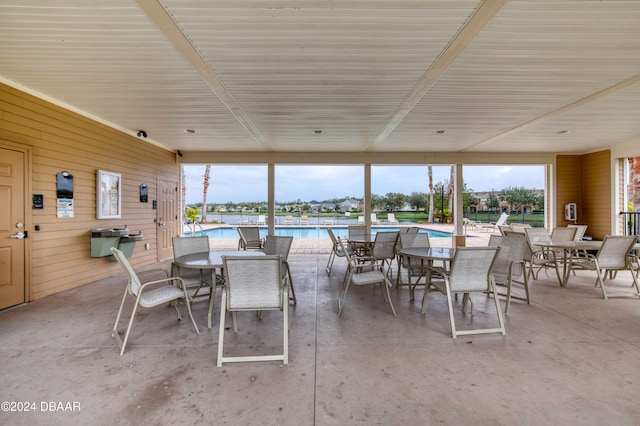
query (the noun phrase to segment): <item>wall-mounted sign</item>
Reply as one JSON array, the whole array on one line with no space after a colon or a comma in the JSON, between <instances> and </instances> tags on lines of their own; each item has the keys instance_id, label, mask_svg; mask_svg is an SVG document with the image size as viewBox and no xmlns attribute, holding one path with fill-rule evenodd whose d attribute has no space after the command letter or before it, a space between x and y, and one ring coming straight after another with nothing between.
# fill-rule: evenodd
<instances>
[{"instance_id":1,"label":"wall-mounted sign","mask_svg":"<svg viewBox=\"0 0 640 426\"><path fill-rule=\"evenodd\" d=\"M73 199L57 199L57 218L74 218L74 210Z\"/></svg>"}]
</instances>

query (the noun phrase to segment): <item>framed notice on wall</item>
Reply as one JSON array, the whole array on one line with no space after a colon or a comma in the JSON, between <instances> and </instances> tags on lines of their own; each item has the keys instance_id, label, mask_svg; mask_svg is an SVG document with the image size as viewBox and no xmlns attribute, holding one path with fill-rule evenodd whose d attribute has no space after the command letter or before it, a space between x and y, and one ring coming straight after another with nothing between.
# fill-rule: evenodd
<instances>
[{"instance_id":1,"label":"framed notice on wall","mask_svg":"<svg viewBox=\"0 0 640 426\"><path fill-rule=\"evenodd\" d=\"M97 183L96 187L97 191L97 218L100 219L121 218L121 176L119 173L115 173L99 170L97 170Z\"/></svg>"}]
</instances>

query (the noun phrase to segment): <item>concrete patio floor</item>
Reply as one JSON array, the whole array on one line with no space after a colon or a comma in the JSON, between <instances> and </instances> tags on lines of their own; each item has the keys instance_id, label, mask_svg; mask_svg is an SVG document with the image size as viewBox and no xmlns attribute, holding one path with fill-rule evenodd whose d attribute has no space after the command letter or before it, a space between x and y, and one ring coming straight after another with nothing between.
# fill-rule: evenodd
<instances>
[{"instance_id":1,"label":"concrete patio floor","mask_svg":"<svg viewBox=\"0 0 640 426\"><path fill-rule=\"evenodd\" d=\"M213 329L206 329L207 303L204 298L192 303L201 334L197 335L189 321L176 321L174 308L162 307L138 312L126 353L121 357L111 331L125 284L123 274L0 312L2 375L1 401L31 404L32 412L0 412L0 423L10 425L216 424L239 425L329 425L500 424L637 425L640 418L640 300L628 298L603 300L592 273L581 272L571 277L567 288L560 288L554 275L531 282L532 305L515 301L506 320L506 336L491 334L452 339L444 296L431 294L426 316L420 315L421 290L417 290L417 301L410 302L407 288L393 288L391 294L398 316L394 318L378 287L351 288L342 316L337 317L337 295L346 265L344 259L337 259L330 277L324 272L328 254L299 254L302 248L289 256L298 304L291 307L290 364L275 362L232 364L216 367L220 291L217 295ZM262 319L249 312L239 315L240 333L226 332L226 354L241 354L276 351L281 341L281 315L266 311ZM494 322L493 300L477 295L474 316L461 314L460 303L454 305L458 326L478 327ZM611 292L631 293L629 273L622 273L608 285Z\"/></svg>"}]
</instances>

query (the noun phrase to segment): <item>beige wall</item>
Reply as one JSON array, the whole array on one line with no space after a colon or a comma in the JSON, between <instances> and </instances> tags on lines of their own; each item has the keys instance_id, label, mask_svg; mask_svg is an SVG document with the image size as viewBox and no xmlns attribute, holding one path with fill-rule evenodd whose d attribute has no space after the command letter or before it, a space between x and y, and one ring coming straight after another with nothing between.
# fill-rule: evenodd
<instances>
[{"instance_id":1,"label":"beige wall","mask_svg":"<svg viewBox=\"0 0 640 426\"><path fill-rule=\"evenodd\" d=\"M556 159L556 204L557 208L556 215L556 222L558 226L565 226L570 223L564 219L564 204L572 202L577 203L578 224L588 224L587 234L598 240L603 239L607 235L615 233L611 228L611 219L612 212L611 199L612 175L610 150L582 155L559 155Z\"/></svg>"},{"instance_id":2,"label":"beige wall","mask_svg":"<svg viewBox=\"0 0 640 426\"><path fill-rule=\"evenodd\" d=\"M157 262L155 214L151 200L156 199L158 175L179 181L179 169L173 153L7 86L0 84L0 147L24 147L31 155L30 182L26 182L28 188L25 224L29 234L27 246L28 255L28 300L33 300L94 281L120 272L119 265L104 258L90 258L90 245L89 230L93 228L129 226L133 234L142 231L145 241L137 243L131 261L135 268ZM122 219L96 220L96 169L122 173ZM68 219L56 218L56 173L66 170L74 176L74 194L75 216ZM31 194L44 194L44 209L34 211L31 207ZM149 185L149 203L140 203L138 195L141 182ZM150 243L150 249L145 251L144 244ZM35 231L35 225L40 225L40 231Z\"/></svg>"}]
</instances>

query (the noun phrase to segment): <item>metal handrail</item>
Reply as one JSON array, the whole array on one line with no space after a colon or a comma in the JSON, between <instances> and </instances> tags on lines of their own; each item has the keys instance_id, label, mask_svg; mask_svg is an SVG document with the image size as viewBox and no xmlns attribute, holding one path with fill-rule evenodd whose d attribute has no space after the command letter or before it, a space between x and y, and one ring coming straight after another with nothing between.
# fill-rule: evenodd
<instances>
[{"instance_id":1,"label":"metal handrail","mask_svg":"<svg viewBox=\"0 0 640 426\"><path fill-rule=\"evenodd\" d=\"M622 217L622 222L624 235L636 235L636 236L640 235L640 212L620 212L620 216Z\"/></svg>"}]
</instances>

